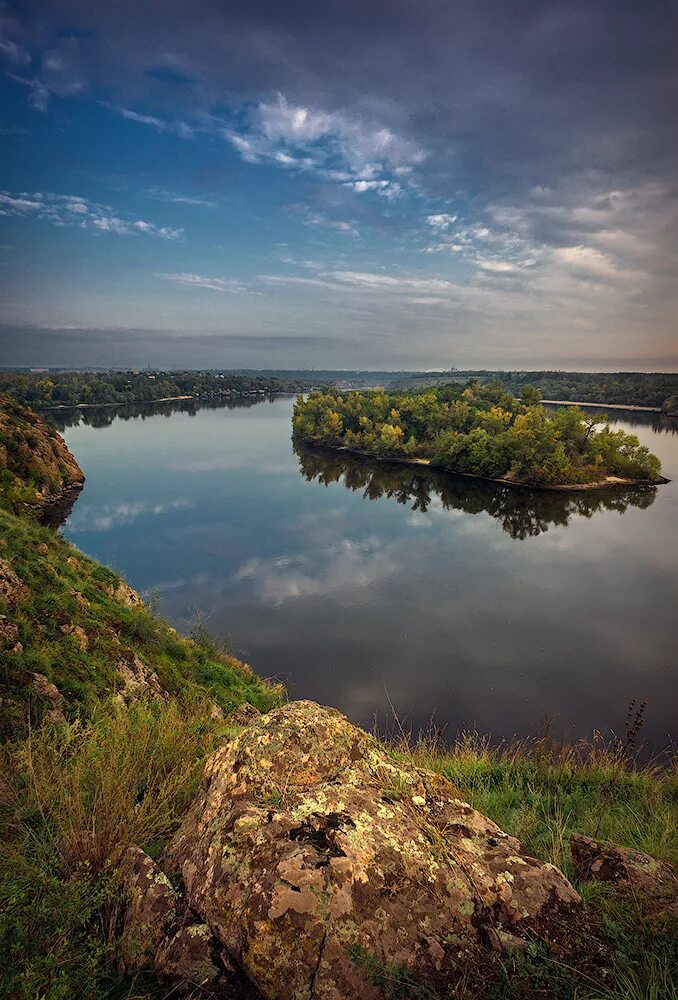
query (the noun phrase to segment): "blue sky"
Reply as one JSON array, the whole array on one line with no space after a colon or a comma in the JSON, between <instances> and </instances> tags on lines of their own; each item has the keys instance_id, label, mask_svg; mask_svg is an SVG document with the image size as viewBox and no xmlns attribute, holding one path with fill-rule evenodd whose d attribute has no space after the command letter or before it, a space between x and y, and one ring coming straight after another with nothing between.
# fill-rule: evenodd
<instances>
[{"instance_id":1,"label":"blue sky","mask_svg":"<svg viewBox=\"0 0 678 1000\"><path fill-rule=\"evenodd\" d=\"M111 8L68 0L0 5L0 136L0 363L282 367L543 367L671 369L678 367L676 131L675 4L525 3L511 13L501 3L378 2L317 5L168 0L161 11L122 1Z\"/></svg>"}]
</instances>

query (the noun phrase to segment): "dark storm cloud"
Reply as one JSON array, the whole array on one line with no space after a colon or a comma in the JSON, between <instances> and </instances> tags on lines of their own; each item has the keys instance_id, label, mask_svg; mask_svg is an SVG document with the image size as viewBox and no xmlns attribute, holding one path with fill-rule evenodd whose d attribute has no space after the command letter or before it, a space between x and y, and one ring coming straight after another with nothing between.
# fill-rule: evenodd
<instances>
[{"instance_id":1,"label":"dark storm cloud","mask_svg":"<svg viewBox=\"0 0 678 1000\"><path fill-rule=\"evenodd\" d=\"M428 189L446 197L480 188L488 195L502 195L580 173L601 172L625 186L647 176L669 177L676 167L677 59L678 6L674 3L585 2L581 3L429 2L371 0L365 4L304 2L268 3L167 0L161 6L124 1L114 4L39 0L24 4L5 32L12 44L35 58L29 76L60 94L102 83L125 100L147 101L186 113L212 110L217 104L280 90L293 103L334 111L345 109L386 126L420 144L429 154L424 172Z\"/></svg>"}]
</instances>

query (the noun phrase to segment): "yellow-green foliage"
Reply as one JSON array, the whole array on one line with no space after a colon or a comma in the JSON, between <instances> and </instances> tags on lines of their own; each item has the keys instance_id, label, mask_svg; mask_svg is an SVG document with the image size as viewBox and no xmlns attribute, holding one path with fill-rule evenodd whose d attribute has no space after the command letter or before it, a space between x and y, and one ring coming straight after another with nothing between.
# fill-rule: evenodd
<instances>
[{"instance_id":1,"label":"yellow-green foliage","mask_svg":"<svg viewBox=\"0 0 678 1000\"><path fill-rule=\"evenodd\" d=\"M3 713L6 729L20 715L32 692L32 673L42 673L69 699L71 715L94 710L100 699L113 693L120 682L115 665L136 655L156 673L165 690L178 694L205 691L227 712L245 700L264 711L281 702L282 690L263 681L237 659L220 651L213 643L182 638L165 621L144 607L127 607L116 594L121 578L87 557L54 532L24 519L0 511L0 559L8 560L27 590L11 606L0 603L0 610L18 626L22 651L3 657L0 678L0 696L9 701ZM84 631L88 646L84 649L77 633L68 631L73 625ZM36 720L40 715L38 703L32 698Z\"/></svg>"},{"instance_id":2,"label":"yellow-green foliage","mask_svg":"<svg viewBox=\"0 0 678 1000\"><path fill-rule=\"evenodd\" d=\"M374 454L383 458L423 458L449 471L493 478L509 477L523 483L562 485L603 481L607 476L658 481L661 464L633 435L594 426L605 422L605 417L587 418L577 407L553 413L541 407L539 393L527 386L520 401L504 390L498 381L481 386L476 380L465 387L451 385L416 393L318 391L297 399L293 419L294 434L302 440Z\"/></svg>"}]
</instances>

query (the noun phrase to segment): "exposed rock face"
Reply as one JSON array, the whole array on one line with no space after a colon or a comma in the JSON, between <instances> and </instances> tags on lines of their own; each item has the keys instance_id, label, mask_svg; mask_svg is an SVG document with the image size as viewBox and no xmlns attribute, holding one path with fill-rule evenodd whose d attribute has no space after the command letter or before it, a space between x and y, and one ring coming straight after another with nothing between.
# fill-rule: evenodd
<instances>
[{"instance_id":1,"label":"exposed rock face","mask_svg":"<svg viewBox=\"0 0 678 1000\"><path fill-rule=\"evenodd\" d=\"M12 606L16 605L28 598L29 594L28 588L18 576L9 560L0 558L0 601Z\"/></svg>"},{"instance_id":2,"label":"exposed rock face","mask_svg":"<svg viewBox=\"0 0 678 1000\"><path fill-rule=\"evenodd\" d=\"M668 863L660 861L644 853L599 842L591 838L576 834L571 837L571 853L578 874L582 879L625 884L644 899L652 904L653 909L662 909L673 919L678 919L678 876L674 868Z\"/></svg>"},{"instance_id":3,"label":"exposed rock face","mask_svg":"<svg viewBox=\"0 0 678 1000\"><path fill-rule=\"evenodd\" d=\"M43 418L6 395L0 395L0 433L4 442L0 445L0 470L7 469L12 477L12 482L3 488L1 499L5 505L17 512L28 509L42 515L50 508L63 502L68 496L81 488L84 482L84 473L56 429ZM26 495L26 490L34 492L30 500ZM18 490L22 496L16 500Z\"/></svg>"},{"instance_id":4,"label":"exposed rock face","mask_svg":"<svg viewBox=\"0 0 678 1000\"><path fill-rule=\"evenodd\" d=\"M138 607L143 606L144 602L140 595L124 581L120 581L114 591L114 595L118 602L127 607Z\"/></svg>"},{"instance_id":5,"label":"exposed rock face","mask_svg":"<svg viewBox=\"0 0 678 1000\"><path fill-rule=\"evenodd\" d=\"M36 694L41 701L48 707L45 715L46 719L54 723L61 723L66 722L65 711L68 705L67 700L53 683L49 681L47 677L40 673L33 673L33 687Z\"/></svg>"},{"instance_id":6,"label":"exposed rock face","mask_svg":"<svg viewBox=\"0 0 678 1000\"><path fill-rule=\"evenodd\" d=\"M120 873L123 883L124 911L124 922L118 942L119 963L125 972L134 972L153 966L156 952L164 942L177 916L177 896L167 877L147 854L137 847L131 847L126 851L120 866Z\"/></svg>"},{"instance_id":7,"label":"exposed rock face","mask_svg":"<svg viewBox=\"0 0 678 1000\"><path fill-rule=\"evenodd\" d=\"M259 995L232 964L210 929L185 907L180 897L158 865L138 847L130 847L123 857L119 870L123 885L122 904L122 925L117 944L117 959L120 970L131 974L153 967L163 980L173 984L173 993L189 993L193 996L214 996L236 1000L255 1000Z\"/></svg>"},{"instance_id":8,"label":"exposed rock face","mask_svg":"<svg viewBox=\"0 0 678 1000\"><path fill-rule=\"evenodd\" d=\"M251 721L247 728L209 760L200 792L167 854L165 868L178 871L185 882L187 904L206 922L231 957L268 1000L381 1000L385 988L375 984L374 970L407 967L414 978L442 990L484 950L519 943L526 933L546 936L581 903L578 896L561 872L526 855L519 843L455 796L454 789L443 777L393 762L369 735L353 726L339 713L310 702L295 702Z\"/></svg>"},{"instance_id":9,"label":"exposed rock face","mask_svg":"<svg viewBox=\"0 0 678 1000\"><path fill-rule=\"evenodd\" d=\"M155 672L150 668L134 653L126 660L120 659L116 665L116 669L122 680L122 685L116 693L116 700L126 705L144 698L166 698L167 694L163 689Z\"/></svg>"},{"instance_id":10,"label":"exposed rock face","mask_svg":"<svg viewBox=\"0 0 678 1000\"><path fill-rule=\"evenodd\" d=\"M23 647L19 639L19 630L17 625L9 620L5 615L0 615L0 651L10 655L17 654L23 651Z\"/></svg>"}]
</instances>

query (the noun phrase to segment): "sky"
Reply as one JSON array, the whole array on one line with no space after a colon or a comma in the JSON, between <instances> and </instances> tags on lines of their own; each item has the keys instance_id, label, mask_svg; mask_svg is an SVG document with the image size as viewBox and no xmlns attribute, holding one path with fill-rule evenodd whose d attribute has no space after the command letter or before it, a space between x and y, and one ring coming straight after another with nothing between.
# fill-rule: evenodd
<instances>
[{"instance_id":1,"label":"sky","mask_svg":"<svg viewBox=\"0 0 678 1000\"><path fill-rule=\"evenodd\" d=\"M579 2L480 0L267 0L165 0L161 3L30 0L0 6L0 364L275 368L570 368L588 370L678 370L678 4L673 0L583 0Z\"/></svg>"}]
</instances>

